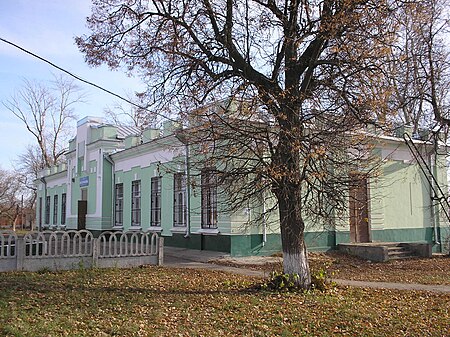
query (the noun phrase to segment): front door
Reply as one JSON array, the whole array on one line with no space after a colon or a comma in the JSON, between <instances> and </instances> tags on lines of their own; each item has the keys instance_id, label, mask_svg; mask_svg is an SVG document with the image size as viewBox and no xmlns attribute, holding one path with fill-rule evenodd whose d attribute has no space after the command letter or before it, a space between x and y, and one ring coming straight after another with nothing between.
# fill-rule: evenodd
<instances>
[{"instance_id":1,"label":"front door","mask_svg":"<svg viewBox=\"0 0 450 337\"><path fill-rule=\"evenodd\" d=\"M350 223L350 241L356 243L361 242L370 242L369 223L368 196L368 190L367 179L355 175L353 182L353 185L350 189L349 193L350 197L349 201Z\"/></svg>"},{"instance_id":2,"label":"front door","mask_svg":"<svg viewBox=\"0 0 450 337\"><path fill-rule=\"evenodd\" d=\"M79 200L78 203L78 224L77 228L78 230L82 230L86 229L86 223L87 205L87 201L85 200Z\"/></svg>"}]
</instances>

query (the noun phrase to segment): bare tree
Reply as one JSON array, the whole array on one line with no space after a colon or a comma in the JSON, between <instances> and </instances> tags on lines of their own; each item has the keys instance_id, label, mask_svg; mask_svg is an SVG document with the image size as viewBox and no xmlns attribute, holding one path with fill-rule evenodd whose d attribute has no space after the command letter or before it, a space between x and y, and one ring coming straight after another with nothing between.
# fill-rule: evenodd
<instances>
[{"instance_id":1,"label":"bare tree","mask_svg":"<svg viewBox=\"0 0 450 337\"><path fill-rule=\"evenodd\" d=\"M420 128L433 128L438 125L447 130L450 123L449 109L450 69L450 55L446 41L449 35L449 25L448 0L426 0L422 1L412 1L406 4L398 14L396 21L399 27L399 38L392 48L392 59L387 70L392 74L391 80L393 91L393 108L401 112L397 115L401 121L412 126L414 134L418 132Z\"/></svg>"},{"instance_id":2,"label":"bare tree","mask_svg":"<svg viewBox=\"0 0 450 337\"><path fill-rule=\"evenodd\" d=\"M143 130L156 124L158 120L157 116L150 114L147 109L148 107L145 101L145 94L139 93L135 93L134 96L129 95L127 100L134 102L136 105L126 104L122 102L117 102L111 107L105 107L104 112L107 120L115 125L122 125L133 126Z\"/></svg>"},{"instance_id":3,"label":"bare tree","mask_svg":"<svg viewBox=\"0 0 450 337\"><path fill-rule=\"evenodd\" d=\"M20 120L28 131L34 137L35 142L27 146L23 153L18 155L15 165L15 179L24 188L25 206L29 209L33 208L36 196L34 182L41 170L60 163L64 158L65 147L72 134L72 128L71 123L75 120L74 107L77 103L82 102L84 95L72 80L62 77L56 77L50 85L24 80L23 86L8 100L1 103Z\"/></svg>"},{"instance_id":4,"label":"bare tree","mask_svg":"<svg viewBox=\"0 0 450 337\"><path fill-rule=\"evenodd\" d=\"M328 219L331 213L341 211L348 201L344 192L352 183L351 172L364 175L370 172L357 165L370 151L359 132L369 123L380 123L387 120L387 89L382 65L387 61L391 44L397 28L390 18L399 4L395 1L332 0L316 1L240 0L198 1L152 0L106 1L96 0L87 23L93 34L77 38L76 42L90 65L108 64L113 69L124 65L129 72L136 72L144 77L149 86L147 95L160 110L180 110L182 120L187 121L194 132L184 136L185 142L194 142L195 148L204 155L203 166L210 162L218 172L218 182L231 183L233 175L239 183L225 186L235 198L236 204L246 203L254 195L253 191L262 190L272 196L279 214L285 273L299 275L293 279L299 286L307 288L311 282L304 238L305 222L313 215ZM240 104L233 115L219 110L198 108L230 96L235 97L234 101L252 103Z\"/></svg>"},{"instance_id":5,"label":"bare tree","mask_svg":"<svg viewBox=\"0 0 450 337\"><path fill-rule=\"evenodd\" d=\"M70 123L74 121L75 117L74 110L74 105L82 101L83 95L80 90L73 81L63 77L55 77L55 79L49 87L41 83L25 80L22 88L17 91L15 95L8 100L1 103L10 111L22 122L30 134L34 137L36 146L39 148L39 157L32 167L37 166L37 168L49 167L60 162L64 153L68 138L71 136L71 131ZM30 152L29 148L26 152ZM36 153L32 155L35 157Z\"/></svg>"}]
</instances>

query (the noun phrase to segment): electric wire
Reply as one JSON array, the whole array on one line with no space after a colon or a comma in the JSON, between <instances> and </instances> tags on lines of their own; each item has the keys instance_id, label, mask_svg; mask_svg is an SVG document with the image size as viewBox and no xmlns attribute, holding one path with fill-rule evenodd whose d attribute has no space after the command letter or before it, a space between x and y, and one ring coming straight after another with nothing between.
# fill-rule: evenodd
<instances>
[{"instance_id":1,"label":"electric wire","mask_svg":"<svg viewBox=\"0 0 450 337\"><path fill-rule=\"evenodd\" d=\"M74 78L79 81L94 87L113 96L130 104L138 108L149 112L155 115L163 118L167 120L175 122L175 120L163 114L157 113L159 112L152 111L147 108L135 103L124 97L116 93L101 86L90 81L86 80L79 76L44 58L16 44L1 37L0 36L0 41L1 41L18 49L25 53L30 55L46 63L64 73Z\"/></svg>"}]
</instances>

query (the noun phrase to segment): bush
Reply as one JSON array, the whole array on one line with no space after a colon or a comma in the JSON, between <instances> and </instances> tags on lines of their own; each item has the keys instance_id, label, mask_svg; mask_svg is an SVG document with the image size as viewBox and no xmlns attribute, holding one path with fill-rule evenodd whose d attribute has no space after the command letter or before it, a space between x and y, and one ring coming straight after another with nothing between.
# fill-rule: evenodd
<instances>
[{"instance_id":1,"label":"bush","mask_svg":"<svg viewBox=\"0 0 450 337\"><path fill-rule=\"evenodd\" d=\"M310 289L304 289L300 286L302 283L298 274L287 274L280 272L272 272L268 280L259 286L259 289L264 290L282 292L292 292L310 290L318 290L323 292L329 289L333 285L329 278L327 269L319 269L321 270L311 272L311 285Z\"/></svg>"}]
</instances>

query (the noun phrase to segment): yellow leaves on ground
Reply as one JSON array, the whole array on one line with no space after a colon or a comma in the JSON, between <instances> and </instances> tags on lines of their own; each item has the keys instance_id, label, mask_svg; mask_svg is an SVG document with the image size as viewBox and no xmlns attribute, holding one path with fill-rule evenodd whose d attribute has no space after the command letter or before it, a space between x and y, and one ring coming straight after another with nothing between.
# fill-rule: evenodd
<instances>
[{"instance_id":1,"label":"yellow leaves on ground","mask_svg":"<svg viewBox=\"0 0 450 337\"><path fill-rule=\"evenodd\" d=\"M55 273L1 273L0 279L0 335L5 336L208 336L327 336L335 335L356 336L425 336L442 336L450 330L450 320L448 310L450 295L436 294L412 291L398 291L345 288L336 288L332 292L299 294L258 292L249 287L260 280L216 271L146 267L133 269L84 270Z\"/></svg>"}]
</instances>

